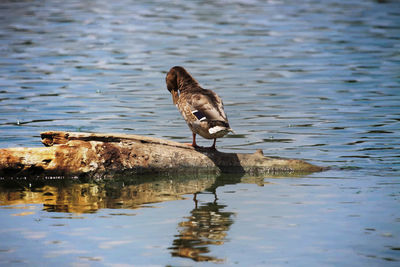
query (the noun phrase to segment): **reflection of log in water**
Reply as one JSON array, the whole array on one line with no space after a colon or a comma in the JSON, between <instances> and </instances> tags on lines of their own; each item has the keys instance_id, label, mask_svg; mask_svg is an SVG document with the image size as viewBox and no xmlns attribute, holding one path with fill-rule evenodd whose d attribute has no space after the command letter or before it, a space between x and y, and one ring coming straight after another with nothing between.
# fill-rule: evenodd
<instances>
[{"instance_id":1,"label":"reflection of log in water","mask_svg":"<svg viewBox=\"0 0 400 267\"><path fill-rule=\"evenodd\" d=\"M196 261L207 261L220 262L224 260L213 256L207 255L210 251L209 245L222 245L225 241L228 230L233 223L232 216L235 213L223 211L226 206L217 203L217 198L214 191L215 200L199 207L198 208L197 193L194 198L195 207L191 212L191 216L186 217L187 220L179 224L180 229L180 234L176 236L178 238L173 241L173 245L170 249L172 250L172 255L180 257L190 258Z\"/></svg>"},{"instance_id":2,"label":"reflection of log in water","mask_svg":"<svg viewBox=\"0 0 400 267\"><path fill-rule=\"evenodd\" d=\"M206 190L214 190L219 186L227 184L234 184L243 181L247 183L254 183L261 184L263 177L241 177L241 175L227 175L221 176L202 174L204 175L181 176L177 176L173 179L163 176L144 176L139 179L132 179L130 176L118 177L108 180L85 182L78 180L70 180L66 179L58 180L49 180L35 179L21 180L17 179L0 181L0 205L43 204L45 210L49 211L81 213L91 213L103 208L124 208L128 209L137 208L144 204L151 203L182 199L184 194L192 194Z\"/></svg>"},{"instance_id":3,"label":"reflection of log in water","mask_svg":"<svg viewBox=\"0 0 400 267\"><path fill-rule=\"evenodd\" d=\"M216 177L204 175L199 177L180 177L173 180L147 177L143 177L145 182L136 179L134 184L128 184L133 181L128 176L121 180L119 179L100 182L86 183L73 182L64 180L56 181L49 181L37 180L29 181L21 180L5 181L0 186L0 205L37 204L43 204L43 209L47 211L62 212L85 213L91 213L103 208L120 208L131 209L138 208L143 204L160 202L181 199L183 194L191 194L205 190L215 183Z\"/></svg>"},{"instance_id":4,"label":"reflection of log in water","mask_svg":"<svg viewBox=\"0 0 400 267\"><path fill-rule=\"evenodd\" d=\"M65 179L56 181L52 180L4 180L0 182L0 206L5 206L33 204L42 204L45 211L52 212L85 213L93 213L102 208L129 209L140 208L143 204L182 199L184 194L194 194L194 208L186 219L179 224L180 232L176 237L171 248L173 255L192 259L196 261L205 261L220 262L224 260L209 255L212 246L224 244L228 231L233 222L233 212L225 211L226 207L217 203L216 189L227 184L234 184L242 182L263 185L264 177L258 177L235 175L224 175L220 176L210 175L194 175L187 177L179 176L174 178L149 176L134 180L129 177L116 177L110 180L96 181L89 183L83 183L78 180L74 181ZM198 204L197 192L211 191L214 195L214 202ZM23 212L16 215L28 215L34 212Z\"/></svg>"}]
</instances>

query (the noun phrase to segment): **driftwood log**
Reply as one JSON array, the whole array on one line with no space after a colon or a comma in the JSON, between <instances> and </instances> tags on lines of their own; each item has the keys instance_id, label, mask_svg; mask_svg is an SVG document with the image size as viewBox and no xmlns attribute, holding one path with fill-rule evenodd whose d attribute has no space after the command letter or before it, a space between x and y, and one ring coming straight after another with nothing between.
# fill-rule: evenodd
<instances>
[{"instance_id":1,"label":"driftwood log","mask_svg":"<svg viewBox=\"0 0 400 267\"><path fill-rule=\"evenodd\" d=\"M323 170L324 169L301 160L265 157L260 149L253 154L225 153L214 150L194 148L180 143L157 138L134 135L120 134L106 134L56 131L41 132L42 143L47 147L25 148L8 148L0 149L0 177L11 176L15 177L28 176L72 176L98 178L110 176L117 174L168 173L197 173L201 172L266 174L277 173L309 173Z\"/></svg>"}]
</instances>

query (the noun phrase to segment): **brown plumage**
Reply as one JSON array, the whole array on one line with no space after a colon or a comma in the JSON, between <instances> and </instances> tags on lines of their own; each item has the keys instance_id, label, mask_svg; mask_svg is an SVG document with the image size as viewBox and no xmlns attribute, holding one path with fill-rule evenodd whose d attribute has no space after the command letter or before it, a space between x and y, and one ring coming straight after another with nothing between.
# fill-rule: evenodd
<instances>
[{"instance_id":1,"label":"brown plumage","mask_svg":"<svg viewBox=\"0 0 400 267\"><path fill-rule=\"evenodd\" d=\"M211 148L215 149L216 139L222 137L232 130L229 125L227 117L224 111L222 100L216 93L210 90L202 88L199 84L183 67L177 66L171 68L166 77L167 88L170 92L172 94L173 102L177 107L186 121L193 134L193 139L192 146L197 147L196 140L196 133L207 139L215 139Z\"/></svg>"}]
</instances>

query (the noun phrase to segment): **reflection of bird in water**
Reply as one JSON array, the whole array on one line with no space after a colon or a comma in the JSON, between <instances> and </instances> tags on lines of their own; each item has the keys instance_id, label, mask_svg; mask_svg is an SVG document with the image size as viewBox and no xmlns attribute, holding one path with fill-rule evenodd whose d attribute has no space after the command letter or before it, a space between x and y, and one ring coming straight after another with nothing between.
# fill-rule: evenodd
<instances>
[{"instance_id":1,"label":"reflection of bird in water","mask_svg":"<svg viewBox=\"0 0 400 267\"><path fill-rule=\"evenodd\" d=\"M221 211L227 206L223 205L219 205L216 201L217 199L214 193L215 200L199 207L197 203L197 195L196 193L194 199L195 203L195 207L191 212L191 216L185 218L189 220L180 223L179 225L181 229L177 239L173 240L173 247L169 248L173 250L172 255L181 257L190 258L196 261L208 261L221 262L223 260L216 257L205 255L210 252L210 245L220 245L224 244L227 232L233 223L231 217L234 213Z\"/></svg>"},{"instance_id":2,"label":"reflection of bird in water","mask_svg":"<svg viewBox=\"0 0 400 267\"><path fill-rule=\"evenodd\" d=\"M211 148L215 149L216 139L225 136L229 131L233 132L229 125L227 117L225 113L221 98L214 92L210 90L202 88L198 83L183 67L177 66L171 68L166 77L167 88L170 92L172 94L173 102L177 107L186 121L193 134L193 139L192 146L197 148L196 139L196 133L207 139L215 139Z\"/></svg>"}]
</instances>

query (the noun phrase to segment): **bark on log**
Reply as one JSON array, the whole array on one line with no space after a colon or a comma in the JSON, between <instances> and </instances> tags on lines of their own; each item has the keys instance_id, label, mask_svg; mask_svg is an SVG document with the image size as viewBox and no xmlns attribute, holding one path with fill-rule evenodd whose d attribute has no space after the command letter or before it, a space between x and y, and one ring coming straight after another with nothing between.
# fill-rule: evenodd
<instances>
[{"instance_id":1,"label":"bark on log","mask_svg":"<svg viewBox=\"0 0 400 267\"><path fill-rule=\"evenodd\" d=\"M0 149L0 176L87 176L93 178L98 178L120 174L162 173L199 172L216 172L229 173L227 172L259 174L283 172L290 173L309 173L323 170L324 169L301 160L265 157L260 149L253 154L225 153L209 149L198 149L179 143L162 139L135 135L119 134L105 134L70 132L52 131L41 133L42 143L47 147L37 148L12 148Z\"/></svg>"}]
</instances>

